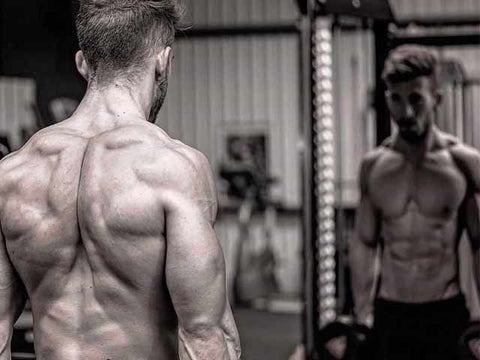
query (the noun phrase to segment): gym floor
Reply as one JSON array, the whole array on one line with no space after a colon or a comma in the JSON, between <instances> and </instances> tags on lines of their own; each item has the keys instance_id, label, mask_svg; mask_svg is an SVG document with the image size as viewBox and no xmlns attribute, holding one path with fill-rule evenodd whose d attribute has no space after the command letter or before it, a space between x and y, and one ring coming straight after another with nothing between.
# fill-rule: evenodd
<instances>
[{"instance_id":1,"label":"gym floor","mask_svg":"<svg viewBox=\"0 0 480 360\"><path fill-rule=\"evenodd\" d=\"M297 345L301 342L302 336L302 332L301 315L271 313L269 312L240 308L234 309L235 318L240 335L242 346L242 360L287 360L294 350Z\"/></svg>"}]
</instances>

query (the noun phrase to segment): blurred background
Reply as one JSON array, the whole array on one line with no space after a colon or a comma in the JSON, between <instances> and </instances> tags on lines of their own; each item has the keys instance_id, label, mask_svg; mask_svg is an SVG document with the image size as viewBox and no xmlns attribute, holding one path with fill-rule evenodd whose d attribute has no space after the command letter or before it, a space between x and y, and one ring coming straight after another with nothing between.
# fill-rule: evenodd
<instances>
[{"instance_id":1,"label":"blurred background","mask_svg":"<svg viewBox=\"0 0 480 360\"><path fill-rule=\"evenodd\" d=\"M309 229L316 220L309 218L308 190L312 185L308 175L311 147L312 84L315 67L310 56L312 50L310 18L306 13L308 0L186 0L186 30L179 33L174 47L175 59L166 102L156 122L171 136L199 149L208 157L216 175L221 208L216 230L226 258L229 290L242 340L245 360L287 359L297 345L306 340L309 325L318 314L310 310L312 299L319 296L312 287L319 272L312 273L304 260L309 258ZM333 220L334 252L330 254L334 275L330 280L332 287L324 294L331 297L335 316L351 314L352 300L346 258L358 199L357 178L362 154L381 142L392 131L379 77L387 51L395 45L406 43L425 44L436 48L444 64L444 101L437 120L439 127L458 136L470 145L480 149L480 2L476 0L381 0L318 1L314 4L321 9L331 53L330 89L334 123L326 143L332 150L334 182L328 193L333 199ZM11 151L20 148L36 130L66 118L74 111L85 90L85 84L76 73L73 60L77 45L72 17L78 4L63 0L1 0L0 8L0 143ZM29 358L32 335L28 312L18 322L14 345L18 358ZM479 314L478 300L473 297L468 255L462 258L462 280L471 306ZM463 253L468 253L467 245L462 241Z\"/></svg>"}]
</instances>

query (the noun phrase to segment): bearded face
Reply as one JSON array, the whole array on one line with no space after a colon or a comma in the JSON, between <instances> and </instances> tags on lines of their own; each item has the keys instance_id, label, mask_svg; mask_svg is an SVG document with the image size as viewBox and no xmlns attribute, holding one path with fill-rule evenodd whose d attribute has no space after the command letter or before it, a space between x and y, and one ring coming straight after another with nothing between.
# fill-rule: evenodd
<instances>
[{"instance_id":1,"label":"bearded face","mask_svg":"<svg viewBox=\"0 0 480 360\"><path fill-rule=\"evenodd\" d=\"M387 93L387 103L391 114L394 121L398 126L400 136L408 142L413 143L419 142L424 138L429 127L433 124L434 120L435 111L439 102L438 93L434 88L430 78L422 76L412 80L395 83L387 83L388 90Z\"/></svg>"}]
</instances>

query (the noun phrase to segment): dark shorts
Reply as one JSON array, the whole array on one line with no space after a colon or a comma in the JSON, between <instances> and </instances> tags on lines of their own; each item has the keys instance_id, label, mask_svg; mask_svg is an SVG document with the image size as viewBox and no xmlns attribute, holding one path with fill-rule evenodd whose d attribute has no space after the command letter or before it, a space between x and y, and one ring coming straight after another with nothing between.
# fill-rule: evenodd
<instances>
[{"instance_id":1,"label":"dark shorts","mask_svg":"<svg viewBox=\"0 0 480 360\"><path fill-rule=\"evenodd\" d=\"M439 301L417 304L398 302L379 299L375 300L374 317L375 321L372 336L372 349L375 353L374 360L457 360L459 351L459 340L462 333L468 325L469 319L469 313L465 303L464 295L459 295L452 298Z\"/></svg>"}]
</instances>

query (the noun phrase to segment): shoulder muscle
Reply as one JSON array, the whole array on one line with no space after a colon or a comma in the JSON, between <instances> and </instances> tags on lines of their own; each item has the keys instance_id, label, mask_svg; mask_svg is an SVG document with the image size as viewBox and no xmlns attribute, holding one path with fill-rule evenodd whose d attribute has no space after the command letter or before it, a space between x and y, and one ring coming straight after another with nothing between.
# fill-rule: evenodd
<instances>
[{"instance_id":1,"label":"shoulder muscle","mask_svg":"<svg viewBox=\"0 0 480 360\"><path fill-rule=\"evenodd\" d=\"M178 201L192 202L195 206L199 206L205 216L210 222L214 223L217 213L217 198L213 174L209 163L206 157L200 152L179 142L175 142L168 155L171 157L169 163L170 165L167 171L168 193L174 196L173 203L168 201L173 199L171 197L167 198L167 204L174 204Z\"/></svg>"},{"instance_id":2,"label":"shoulder muscle","mask_svg":"<svg viewBox=\"0 0 480 360\"><path fill-rule=\"evenodd\" d=\"M375 164L385 150L383 147L378 147L368 152L363 156L360 168L359 183L362 194L368 193L368 180L372 169Z\"/></svg>"},{"instance_id":3,"label":"shoulder muscle","mask_svg":"<svg viewBox=\"0 0 480 360\"><path fill-rule=\"evenodd\" d=\"M470 185L473 186L476 191L474 192L480 192L480 152L477 150L465 144L457 143L450 148L450 152L460 170L464 173Z\"/></svg>"}]
</instances>

